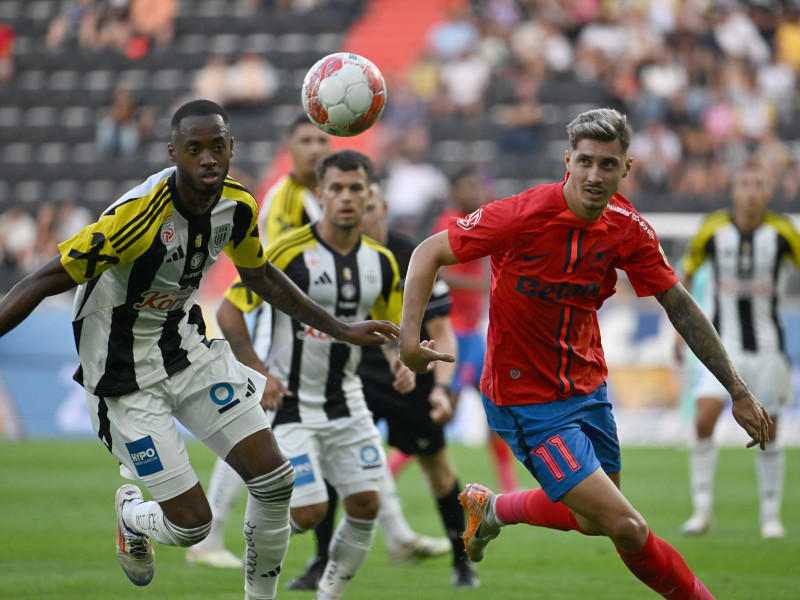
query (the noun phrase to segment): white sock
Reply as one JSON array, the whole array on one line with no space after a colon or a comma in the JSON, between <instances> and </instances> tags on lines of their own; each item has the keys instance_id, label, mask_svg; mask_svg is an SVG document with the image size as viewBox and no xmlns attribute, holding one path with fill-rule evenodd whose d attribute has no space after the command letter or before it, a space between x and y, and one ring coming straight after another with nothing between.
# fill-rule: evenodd
<instances>
[{"instance_id":1,"label":"white sock","mask_svg":"<svg viewBox=\"0 0 800 600\"><path fill-rule=\"evenodd\" d=\"M762 523L771 519L780 520L782 497L785 472L785 451L778 441L767 442L765 451L757 453L756 468L759 487L760 503L760 519Z\"/></svg>"},{"instance_id":2,"label":"white sock","mask_svg":"<svg viewBox=\"0 0 800 600\"><path fill-rule=\"evenodd\" d=\"M385 469L385 476L380 480L379 494L381 503L378 516L379 522L382 529L388 551L397 551L409 544L415 539L416 535L405 518L397 491L395 481L389 470Z\"/></svg>"},{"instance_id":3,"label":"white sock","mask_svg":"<svg viewBox=\"0 0 800 600\"><path fill-rule=\"evenodd\" d=\"M374 539L376 524L376 520L358 519L345 514L334 533L329 550L329 559L318 585L317 600L327 600L341 598L349 582L366 559Z\"/></svg>"},{"instance_id":4,"label":"white sock","mask_svg":"<svg viewBox=\"0 0 800 600\"><path fill-rule=\"evenodd\" d=\"M219 549L224 548L225 529L231 513L239 497L246 487L244 482L237 472L222 459L217 459L212 471L207 492L207 496L212 512L213 518L210 532L206 539L197 546L204 550Z\"/></svg>"},{"instance_id":5,"label":"white sock","mask_svg":"<svg viewBox=\"0 0 800 600\"><path fill-rule=\"evenodd\" d=\"M288 549L290 535L289 516L289 504L294 484L294 470L288 461L272 472L246 482L249 492L244 522L244 534L246 545L245 590L248 598L255 600L273 599L276 594L281 566Z\"/></svg>"},{"instance_id":6,"label":"white sock","mask_svg":"<svg viewBox=\"0 0 800 600\"><path fill-rule=\"evenodd\" d=\"M714 480L718 455L718 450L712 438L695 439L690 446L689 466L692 501L694 514L700 514L711 518L713 507Z\"/></svg>"},{"instance_id":7,"label":"white sock","mask_svg":"<svg viewBox=\"0 0 800 600\"><path fill-rule=\"evenodd\" d=\"M162 544L173 546L189 547L205 538L211 526L211 523L192 529L185 529L173 524L166 518L160 505L154 501L132 500L124 503L122 511L123 522L130 530L146 535Z\"/></svg>"}]
</instances>

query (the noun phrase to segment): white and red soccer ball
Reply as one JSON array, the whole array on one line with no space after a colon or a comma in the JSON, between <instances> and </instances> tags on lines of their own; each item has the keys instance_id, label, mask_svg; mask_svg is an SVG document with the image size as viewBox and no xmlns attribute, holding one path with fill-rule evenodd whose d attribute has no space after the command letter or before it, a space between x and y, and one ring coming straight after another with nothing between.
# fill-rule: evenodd
<instances>
[{"instance_id":1,"label":"white and red soccer ball","mask_svg":"<svg viewBox=\"0 0 800 600\"><path fill-rule=\"evenodd\" d=\"M322 130L329 134L346 137L357 135L365 131L379 119L386 105L386 88L384 79L378 68L368 59L352 53L335 53L320 59L306 74L302 88L302 102L304 109L310 120Z\"/></svg>"}]
</instances>

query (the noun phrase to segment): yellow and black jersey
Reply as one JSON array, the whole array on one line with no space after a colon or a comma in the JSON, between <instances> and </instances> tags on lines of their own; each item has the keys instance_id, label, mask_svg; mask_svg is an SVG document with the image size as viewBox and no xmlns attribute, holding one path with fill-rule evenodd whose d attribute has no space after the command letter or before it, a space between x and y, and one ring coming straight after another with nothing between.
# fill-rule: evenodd
<instances>
[{"instance_id":1,"label":"yellow and black jersey","mask_svg":"<svg viewBox=\"0 0 800 600\"><path fill-rule=\"evenodd\" d=\"M274 241L281 235L305 225L317 222L321 217L322 210L319 201L312 191L289 175L284 175L269 190L261 206L261 212L263 216L263 243L268 244Z\"/></svg>"},{"instance_id":2,"label":"yellow and black jersey","mask_svg":"<svg viewBox=\"0 0 800 600\"><path fill-rule=\"evenodd\" d=\"M97 396L120 396L137 390L185 368L207 349L204 321L196 297L201 278L224 250L238 267L255 268L262 266L267 259L259 238L257 205L251 194L235 180L227 178L219 199L205 216L192 215L182 204L175 188L175 166L155 174L111 205L98 220L59 246L62 266L79 285L73 309L73 327L81 365L75 378Z\"/></svg>"},{"instance_id":3,"label":"yellow and black jersey","mask_svg":"<svg viewBox=\"0 0 800 600\"><path fill-rule=\"evenodd\" d=\"M345 321L360 321L369 317L399 324L402 311L402 296L398 266L392 252L362 234L358 245L345 256L330 249L318 238L315 225L307 225L281 237L267 248L267 258L290 278L311 298L336 317ZM361 348L334 339L273 309L272 339L265 363L269 371L280 380L294 394L284 398L283 406L277 414L274 426L289 422L319 423L341 417L369 414L363 395L361 382L356 372L361 358ZM229 289L225 297L244 312L250 312L263 301L240 284Z\"/></svg>"},{"instance_id":4,"label":"yellow and black jersey","mask_svg":"<svg viewBox=\"0 0 800 600\"><path fill-rule=\"evenodd\" d=\"M779 314L779 304L784 294L787 274L787 258L800 270L800 236L788 218L768 210L761 225L751 233L743 233L734 225L731 209L725 209L707 215L682 262L686 273L689 277L708 259L712 263L709 315L729 352L784 350L783 331Z\"/></svg>"}]
</instances>

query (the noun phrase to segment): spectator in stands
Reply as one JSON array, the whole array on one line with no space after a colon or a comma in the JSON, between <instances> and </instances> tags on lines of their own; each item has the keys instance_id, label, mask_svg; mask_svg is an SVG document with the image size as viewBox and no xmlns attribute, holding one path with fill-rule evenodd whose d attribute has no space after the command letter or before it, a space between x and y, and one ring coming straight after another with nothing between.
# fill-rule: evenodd
<instances>
[{"instance_id":1,"label":"spectator in stands","mask_svg":"<svg viewBox=\"0 0 800 600\"><path fill-rule=\"evenodd\" d=\"M385 197L389 207L388 220L389 226L417 240L429 229L433 218L441 209L442 204L449 194L449 183L444 173L428 159L429 143L429 133L425 127L414 127L407 132L400 142L399 154L387 162L386 167Z\"/></svg>"},{"instance_id":2,"label":"spectator in stands","mask_svg":"<svg viewBox=\"0 0 800 600\"><path fill-rule=\"evenodd\" d=\"M494 120L499 127L498 146L502 153L514 153L529 154L537 150L539 145L539 128L543 120L544 115L539 99L539 80L530 73L528 68L529 62L524 65L516 65L509 68L512 73L508 81L510 85L510 95L509 102L498 106L494 114Z\"/></svg>"},{"instance_id":3,"label":"spectator in stands","mask_svg":"<svg viewBox=\"0 0 800 600\"><path fill-rule=\"evenodd\" d=\"M14 30L9 24L0 22L0 85L10 81L14 74L14 56L15 34Z\"/></svg>"},{"instance_id":4,"label":"spectator in stands","mask_svg":"<svg viewBox=\"0 0 800 600\"><path fill-rule=\"evenodd\" d=\"M169 45L173 39L175 27L174 23L178 8L178 0L130 0L130 21L135 35L146 39L157 48L163 49Z\"/></svg>"},{"instance_id":5,"label":"spectator in stands","mask_svg":"<svg viewBox=\"0 0 800 600\"><path fill-rule=\"evenodd\" d=\"M195 97L206 98L224 106L227 100L228 65L224 56L217 54L213 54L208 56L204 65L195 75L192 91Z\"/></svg>"},{"instance_id":6,"label":"spectator in stands","mask_svg":"<svg viewBox=\"0 0 800 600\"><path fill-rule=\"evenodd\" d=\"M84 20L95 18L95 0L75 0L66 2L60 12L50 21L45 39L46 48L53 50L58 49L64 44L71 41L78 41Z\"/></svg>"},{"instance_id":7,"label":"spectator in stands","mask_svg":"<svg viewBox=\"0 0 800 600\"><path fill-rule=\"evenodd\" d=\"M0 215L0 257L4 269L13 276L22 274L28 253L35 243L37 234L36 221L31 215L20 207L13 205Z\"/></svg>"},{"instance_id":8,"label":"spectator in stands","mask_svg":"<svg viewBox=\"0 0 800 600\"><path fill-rule=\"evenodd\" d=\"M148 138L152 132L154 121L154 112L151 107L138 105L132 88L123 84L115 89L112 101L105 116L98 122L96 133L96 141L99 151L107 155L116 156L129 156L134 154L140 146L141 141Z\"/></svg>"},{"instance_id":9,"label":"spectator in stands","mask_svg":"<svg viewBox=\"0 0 800 600\"><path fill-rule=\"evenodd\" d=\"M254 52L244 52L236 63L227 69L227 77L225 105L227 109L245 109L260 108L274 96L280 85L280 80L278 72L274 66Z\"/></svg>"}]
</instances>

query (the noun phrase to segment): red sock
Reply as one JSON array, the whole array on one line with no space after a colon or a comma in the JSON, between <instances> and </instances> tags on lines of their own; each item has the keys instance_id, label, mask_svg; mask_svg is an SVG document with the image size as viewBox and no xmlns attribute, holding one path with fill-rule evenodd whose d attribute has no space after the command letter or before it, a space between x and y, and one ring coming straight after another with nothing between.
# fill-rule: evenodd
<instances>
[{"instance_id":1,"label":"red sock","mask_svg":"<svg viewBox=\"0 0 800 600\"><path fill-rule=\"evenodd\" d=\"M649 587L670 600L715 600L712 595L694 574L678 551L669 544L650 532L647 541L641 550L631 553L625 553L617 549L623 561L632 573Z\"/></svg>"},{"instance_id":2,"label":"red sock","mask_svg":"<svg viewBox=\"0 0 800 600\"><path fill-rule=\"evenodd\" d=\"M494 508L497 518L504 524L526 523L531 525L566 531L574 530L583 533L570 510L563 504L549 500L541 488L525 491L498 495L495 500Z\"/></svg>"},{"instance_id":3,"label":"red sock","mask_svg":"<svg viewBox=\"0 0 800 600\"><path fill-rule=\"evenodd\" d=\"M510 492L515 490L520 486L514 468L516 460L507 444L498 436L492 435L490 441L490 447L500 480L500 487L503 492Z\"/></svg>"},{"instance_id":4,"label":"red sock","mask_svg":"<svg viewBox=\"0 0 800 600\"><path fill-rule=\"evenodd\" d=\"M393 447L388 458L388 466L392 475L396 477L399 471L411 461L413 457L404 453Z\"/></svg>"}]
</instances>

